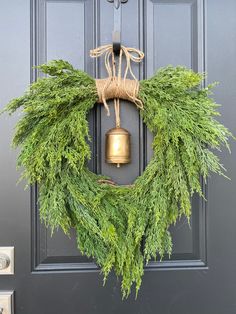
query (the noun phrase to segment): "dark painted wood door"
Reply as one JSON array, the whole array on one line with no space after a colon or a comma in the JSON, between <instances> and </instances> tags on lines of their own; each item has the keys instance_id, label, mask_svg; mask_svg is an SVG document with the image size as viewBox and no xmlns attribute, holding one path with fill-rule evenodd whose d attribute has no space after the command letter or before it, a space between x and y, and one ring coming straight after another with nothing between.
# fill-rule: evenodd
<instances>
[{"instance_id":1,"label":"dark painted wood door","mask_svg":"<svg viewBox=\"0 0 236 314\"><path fill-rule=\"evenodd\" d=\"M196 197L193 201L193 212L190 230L185 220L180 221L172 230L174 237L174 253L171 259L160 262L151 262L146 268L142 286L138 299L134 301L134 294L126 301L121 300L119 281L111 274L105 288L96 265L81 255L77 249L73 230L69 240L60 230L51 237L49 231L39 222L37 205L37 188L25 191L23 184L15 185L19 174L15 169L16 152L11 150L10 142L17 117L1 116L0 124L0 246L15 246L15 275L0 277L0 290L15 290L15 302L16 314L86 314L236 314L236 250L235 246L236 230L236 192L236 144L232 142L232 155L219 152L232 180L212 176L204 188L208 198L208 203ZM122 41L124 45L137 47L145 52L145 62L139 67L135 65L135 73L140 79L151 76L159 67L169 64L182 64L199 71L208 71L208 82L216 80L221 82L215 93L216 100L223 104L221 120L236 134L236 92L236 0L129 0L122 8ZM37 78L32 66L56 58L63 58L96 77L103 77L105 73L103 66L90 59L89 50L99 45L110 43L113 24L113 5L104 0L0 0L0 102L1 108L12 98L21 94L32 80ZM115 124L113 118L107 118L103 109L100 105L91 113L90 120L93 139L91 169L109 175L119 183L130 183L143 171L151 156L151 136L144 127L134 106L124 102L121 109L122 124L132 133L132 163L119 169L104 163L104 133Z\"/></svg>"}]
</instances>

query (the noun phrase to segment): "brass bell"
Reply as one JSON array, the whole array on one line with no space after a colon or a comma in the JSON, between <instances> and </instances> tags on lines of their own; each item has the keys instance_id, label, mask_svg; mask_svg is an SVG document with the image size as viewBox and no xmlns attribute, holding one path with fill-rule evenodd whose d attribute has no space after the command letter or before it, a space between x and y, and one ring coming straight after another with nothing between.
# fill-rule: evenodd
<instances>
[{"instance_id":1,"label":"brass bell","mask_svg":"<svg viewBox=\"0 0 236 314\"><path fill-rule=\"evenodd\" d=\"M106 133L106 154L105 158L107 163L116 164L117 164L117 167L120 167L120 164L125 164L130 162L131 160L130 143L130 133L125 129L120 127L116 127L111 129Z\"/></svg>"}]
</instances>

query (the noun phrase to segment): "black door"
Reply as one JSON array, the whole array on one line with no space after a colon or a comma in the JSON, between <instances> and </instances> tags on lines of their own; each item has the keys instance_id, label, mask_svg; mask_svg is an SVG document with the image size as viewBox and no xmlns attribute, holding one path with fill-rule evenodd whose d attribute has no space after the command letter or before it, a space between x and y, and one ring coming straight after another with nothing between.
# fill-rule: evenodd
<instances>
[{"instance_id":1,"label":"black door","mask_svg":"<svg viewBox=\"0 0 236 314\"><path fill-rule=\"evenodd\" d=\"M212 176L205 187L208 203L198 198L193 198L193 212L190 230L186 221L182 220L173 228L174 240L174 253L170 259L162 262L152 262L147 266L138 299L134 300L134 293L125 301L121 301L120 284L116 277L111 275L105 287L96 265L82 256L77 249L73 230L70 239L59 230L52 237L39 220L38 215L36 187L24 191L24 184L15 185L19 174L15 169L16 152L11 150L10 145L14 125L17 119L3 115L0 121L0 246L15 246L15 275L0 275L0 290L15 290L15 314L76 314L236 314L236 249L235 245L236 231L236 192L236 144L232 143L232 154L219 153L232 181ZM208 81L221 81L215 92L216 101L223 104L221 120L236 134L236 92L236 0L128 0L127 4L122 4L122 41L124 45L139 48L145 52L145 62L139 67L135 65L135 73L140 79L151 76L160 66L182 64L201 72L208 71ZM58 58L65 59L96 77L102 77L106 74L103 66L89 57L89 50L102 44L110 43L113 26L113 4L105 0L0 0L0 104L2 108L12 98L21 94L30 82L37 78L31 66ZM104 163L104 133L115 124L113 118L108 118L100 105L91 113L90 120L93 139L93 158L90 166L93 171L107 174L120 183L130 183L141 173L150 159L152 138L143 125L133 104L123 103L121 110L122 125L132 133L132 163L119 169Z\"/></svg>"}]
</instances>

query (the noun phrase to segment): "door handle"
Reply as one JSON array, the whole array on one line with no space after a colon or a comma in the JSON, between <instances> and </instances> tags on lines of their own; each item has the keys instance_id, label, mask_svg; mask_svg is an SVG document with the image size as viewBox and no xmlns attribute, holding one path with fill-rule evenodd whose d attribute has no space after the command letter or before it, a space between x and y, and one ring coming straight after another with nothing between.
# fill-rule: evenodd
<instances>
[{"instance_id":1,"label":"door handle","mask_svg":"<svg viewBox=\"0 0 236 314\"><path fill-rule=\"evenodd\" d=\"M3 310L4 310L1 306L0 308L0 314L3 314Z\"/></svg>"},{"instance_id":2,"label":"door handle","mask_svg":"<svg viewBox=\"0 0 236 314\"><path fill-rule=\"evenodd\" d=\"M13 275L14 273L14 247L0 247L0 275ZM0 313L1 314L1 311Z\"/></svg>"}]
</instances>

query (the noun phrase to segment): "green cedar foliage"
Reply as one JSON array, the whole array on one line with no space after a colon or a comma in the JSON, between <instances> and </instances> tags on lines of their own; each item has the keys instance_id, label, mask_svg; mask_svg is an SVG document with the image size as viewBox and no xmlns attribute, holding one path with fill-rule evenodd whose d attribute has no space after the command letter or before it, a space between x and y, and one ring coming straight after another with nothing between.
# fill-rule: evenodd
<instances>
[{"instance_id":1,"label":"green cedar foliage","mask_svg":"<svg viewBox=\"0 0 236 314\"><path fill-rule=\"evenodd\" d=\"M12 100L5 109L12 115L20 106L24 113L17 125L13 141L14 147L21 147L17 165L25 167L22 176L31 184L37 183L39 187L39 199L41 219L53 229L60 227L67 233L72 226L76 229L78 246L81 252L94 259L101 268L105 279L112 269L122 278L121 290L124 298L130 294L131 286L135 284L137 293L140 288L144 265L152 258L156 258L158 253L161 259L166 254L171 255L172 243L169 227L182 216L186 216L189 221L191 213L191 197L195 191L204 197L200 181L200 175L205 181L211 171L223 175L224 170L213 150L219 150L222 144L228 147L227 140L233 135L214 118L220 114L216 110L218 106L209 96L212 86L200 88L204 76L186 68L169 66L161 69L151 78L140 82L139 97L145 106L141 113L143 120L154 136L153 145L153 157L143 174L137 178L132 186L113 186L98 181L105 177L92 173L86 166L91 154L89 144L90 138L87 117L89 111L97 101L95 80L85 73L75 69L69 63L62 60L56 60L40 66L40 70L49 76L37 80L22 97Z\"/></svg>"}]
</instances>

